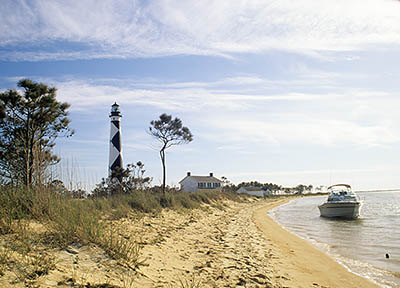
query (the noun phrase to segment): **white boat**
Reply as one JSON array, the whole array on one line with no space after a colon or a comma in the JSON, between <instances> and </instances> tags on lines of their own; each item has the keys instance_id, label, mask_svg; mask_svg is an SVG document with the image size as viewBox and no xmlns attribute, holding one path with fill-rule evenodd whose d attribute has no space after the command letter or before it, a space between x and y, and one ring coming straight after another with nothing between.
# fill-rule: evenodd
<instances>
[{"instance_id":1,"label":"white boat","mask_svg":"<svg viewBox=\"0 0 400 288\"><path fill-rule=\"evenodd\" d=\"M329 196L326 202L318 206L320 213L321 217L336 217L340 218L353 219L358 218L360 214L361 202L358 196L351 190L351 186L347 184L336 184L328 187Z\"/></svg>"}]
</instances>

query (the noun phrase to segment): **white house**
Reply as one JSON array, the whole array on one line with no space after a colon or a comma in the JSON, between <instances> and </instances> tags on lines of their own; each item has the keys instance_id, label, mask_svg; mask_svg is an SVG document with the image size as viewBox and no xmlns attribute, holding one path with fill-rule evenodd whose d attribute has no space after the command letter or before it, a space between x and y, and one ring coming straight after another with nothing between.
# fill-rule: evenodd
<instances>
[{"instance_id":1,"label":"white house","mask_svg":"<svg viewBox=\"0 0 400 288\"><path fill-rule=\"evenodd\" d=\"M244 193L246 194L255 196L260 197L264 197L264 195L265 191L260 187L242 187L235 191L239 194Z\"/></svg>"},{"instance_id":2,"label":"white house","mask_svg":"<svg viewBox=\"0 0 400 288\"><path fill-rule=\"evenodd\" d=\"M277 191L272 191L268 189L264 191L264 196L269 195L277 195L276 192Z\"/></svg>"},{"instance_id":3,"label":"white house","mask_svg":"<svg viewBox=\"0 0 400 288\"><path fill-rule=\"evenodd\" d=\"M201 189L219 189L222 185L222 181L213 176L213 173L210 173L209 176L193 176L192 177L191 172L188 172L186 177L179 182L180 186L181 184L181 189L186 192L195 192Z\"/></svg>"}]
</instances>

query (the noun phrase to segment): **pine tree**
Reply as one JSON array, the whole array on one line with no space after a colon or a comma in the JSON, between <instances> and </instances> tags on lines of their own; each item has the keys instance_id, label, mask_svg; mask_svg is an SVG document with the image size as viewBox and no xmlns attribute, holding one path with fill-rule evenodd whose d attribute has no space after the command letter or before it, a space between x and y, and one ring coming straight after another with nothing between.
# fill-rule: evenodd
<instances>
[{"instance_id":1,"label":"pine tree","mask_svg":"<svg viewBox=\"0 0 400 288\"><path fill-rule=\"evenodd\" d=\"M149 133L156 139L161 142L161 146L159 151L162 164L163 174L163 178L162 191L165 196L166 178L166 165L165 150L174 145L186 144L193 140L193 135L187 127L182 127L182 121L178 118L172 119L173 116L165 114L159 115L160 119L151 121L149 129Z\"/></svg>"},{"instance_id":2,"label":"pine tree","mask_svg":"<svg viewBox=\"0 0 400 288\"><path fill-rule=\"evenodd\" d=\"M11 89L0 94L0 177L12 184L23 184L29 186L43 183L45 170L50 165L58 162L59 158L52 153L52 149L58 136L72 136L74 131L69 128L69 122L67 109L71 106L67 103L61 103L56 100L56 88L48 86L44 84L34 82L28 79L23 79L18 82L18 86L22 91Z\"/></svg>"}]
</instances>

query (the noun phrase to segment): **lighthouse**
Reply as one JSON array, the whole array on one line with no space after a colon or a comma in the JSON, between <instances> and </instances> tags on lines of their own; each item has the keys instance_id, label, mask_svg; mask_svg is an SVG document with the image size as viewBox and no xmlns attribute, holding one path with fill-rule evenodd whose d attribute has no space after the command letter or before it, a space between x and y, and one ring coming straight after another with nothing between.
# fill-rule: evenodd
<instances>
[{"instance_id":1,"label":"lighthouse","mask_svg":"<svg viewBox=\"0 0 400 288\"><path fill-rule=\"evenodd\" d=\"M109 164L109 176L111 179L111 174L114 169L118 167L123 169L122 156L121 134L120 121L121 115L118 103L114 103L111 107L111 113L109 116L111 121L110 136Z\"/></svg>"}]
</instances>

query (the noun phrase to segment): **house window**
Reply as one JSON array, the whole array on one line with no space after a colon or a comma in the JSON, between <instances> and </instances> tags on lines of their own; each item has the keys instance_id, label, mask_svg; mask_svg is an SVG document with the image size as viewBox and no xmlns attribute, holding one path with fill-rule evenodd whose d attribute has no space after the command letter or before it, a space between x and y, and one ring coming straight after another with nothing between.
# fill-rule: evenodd
<instances>
[{"instance_id":1,"label":"house window","mask_svg":"<svg viewBox=\"0 0 400 288\"><path fill-rule=\"evenodd\" d=\"M207 188L212 188L212 183L207 183Z\"/></svg>"}]
</instances>

